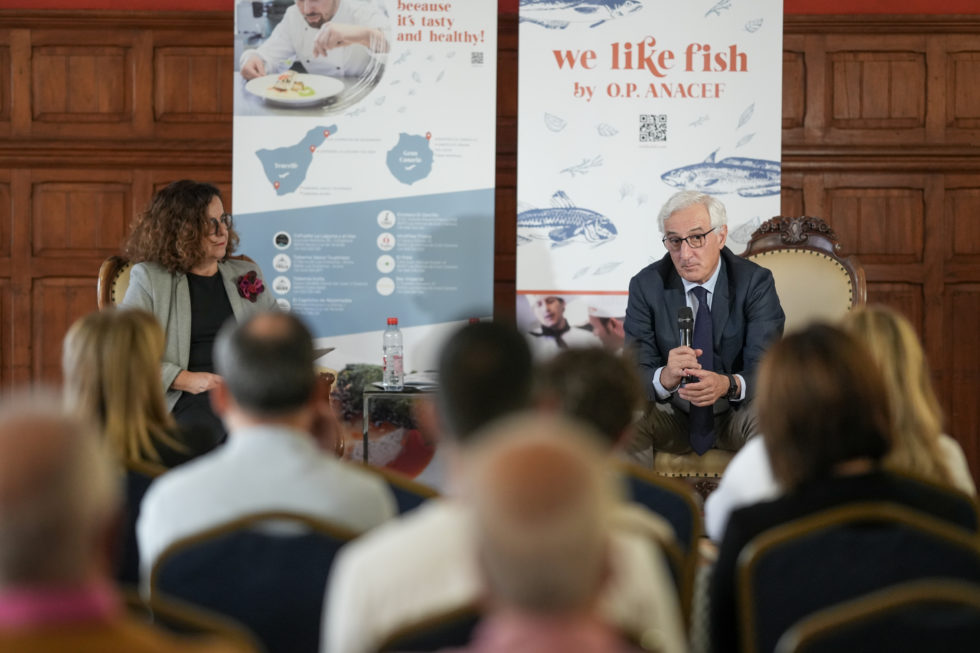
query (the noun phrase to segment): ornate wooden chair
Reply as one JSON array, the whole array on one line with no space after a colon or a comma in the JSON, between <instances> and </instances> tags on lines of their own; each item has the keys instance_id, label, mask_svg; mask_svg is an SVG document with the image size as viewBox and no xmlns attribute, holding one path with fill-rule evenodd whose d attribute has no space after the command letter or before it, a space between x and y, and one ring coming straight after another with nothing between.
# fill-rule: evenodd
<instances>
[{"instance_id":1,"label":"ornate wooden chair","mask_svg":"<svg viewBox=\"0 0 980 653\"><path fill-rule=\"evenodd\" d=\"M792 217L776 216L762 224L753 234L742 256L772 271L776 288L786 319L784 332L791 332L815 321L837 321L853 307L866 303L866 280L863 267L854 256L840 257L842 248L837 235L821 218L809 216ZM703 498L716 488L720 477L734 453L712 448L703 457L692 454L675 455L658 453L654 461L654 472L664 476L686 479Z\"/></svg>"},{"instance_id":2,"label":"ornate wooden chair","mask_svg":"<svg viewBox=\"0 0 980 653\"><path fill-rule=\"evenodd\" d=\"M808 216L792 217L779 216L770 219L754 232L742 256L772 271L776 287L786 318L785 332L790 332L818 320L835 321L844 316L852 307L866 303L866 280L863 267L854 256L840 257L841 245L835 232L820 218Z\"/></svg>"}]
</instances>

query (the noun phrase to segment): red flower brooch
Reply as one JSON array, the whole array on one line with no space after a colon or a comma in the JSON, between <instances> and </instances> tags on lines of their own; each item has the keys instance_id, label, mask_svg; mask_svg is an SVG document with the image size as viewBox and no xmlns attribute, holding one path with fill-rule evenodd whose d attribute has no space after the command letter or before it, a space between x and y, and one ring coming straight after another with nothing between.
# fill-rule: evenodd
<instances>
[{"instance_id":1,"label":"red flower brooch","mask_svg":"<svg viewBox=\"0 0 980 653\"><path fill-rule=\"evenodd\" d=\"M240 296L252 302L256 302L258 295L262 293L265 289L263 282L257 275L256 271L251 271L238 278L236 283Z\"/></svg>"}]
</instances>

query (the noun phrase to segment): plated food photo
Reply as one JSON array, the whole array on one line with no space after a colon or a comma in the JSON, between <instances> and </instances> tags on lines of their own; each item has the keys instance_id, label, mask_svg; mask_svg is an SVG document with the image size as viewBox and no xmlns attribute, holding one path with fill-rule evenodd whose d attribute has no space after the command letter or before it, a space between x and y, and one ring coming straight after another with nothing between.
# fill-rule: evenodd
<instances>
[{"instance_id":1,"label":"plated food photo","mask_svg":"<svg viewBox=\"0 0 980 653\"><path fill-rule=\"evenodd\" d=\"M344 90L345 86L342 81L328 76L299 73L291 70L280 74L267 75L250 80L245 86L246 90L270 103L282 106L307 107L324 103Z\"/></svg>"}]
</instances>

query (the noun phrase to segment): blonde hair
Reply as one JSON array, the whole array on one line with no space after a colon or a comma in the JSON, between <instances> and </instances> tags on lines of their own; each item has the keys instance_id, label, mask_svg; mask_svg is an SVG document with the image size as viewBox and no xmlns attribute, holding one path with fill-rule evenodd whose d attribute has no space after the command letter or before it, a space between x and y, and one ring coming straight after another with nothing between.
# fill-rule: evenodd
<instances>
[{"instance_id":1,"label":"blonde hair","mask_svg":"<svg viewBox=\"0 0 980 653\"><path fill-rule=\"evenodd\" d=\"M942 427L942 411L932 386L927 362L915 331L907 319L891 309L881 306L869 306L851 311L843 320L843 327L864 342L883 375L888 393L893 427L894 444L883 465L893 470L910 473L948 485L952 483L952 475L940 450L940 438Z\"/></svg>"},{"instance_id":2,"label":"blonde hair","mask_svg":"<svg viewBox=\"0 0 980 653\"><path fill-rule=\"evenodd\" d=\"M175 423L166 406L159 374L159 367L165 345L164 332L154 316L142 310L109 308L83 317L72 325L64 339L62 365L65 378L64 393L67 406L94 420L99 427L112 454L122 464L134 462L162 463L156 442L185 453L189 449L170 435L175 430Z\"/></svg>"}]
</instances>

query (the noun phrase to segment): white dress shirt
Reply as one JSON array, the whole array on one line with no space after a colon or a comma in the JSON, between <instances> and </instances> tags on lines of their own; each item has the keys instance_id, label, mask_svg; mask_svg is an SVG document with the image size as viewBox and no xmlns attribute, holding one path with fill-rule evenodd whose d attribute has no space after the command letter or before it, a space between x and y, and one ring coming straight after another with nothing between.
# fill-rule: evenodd
<instances>
[{"instance_id":1,"label":"white dress shirt","mask_svg":"<svg viewBox=\"0 0 980 653\"><path fill-rule=\"evenodd\" d=\"M287 511L330 520L357 531L365 531L394 516L396 509L393 495L381 478L321 453L310 434L282 428L253 427L231 433L227 442L213 451L166 473L153 482L143 500L137 524L137 533L142 580L146 583L155 560L173 542L215 526L258 512Z\"/></svg>"}]
</instances>

